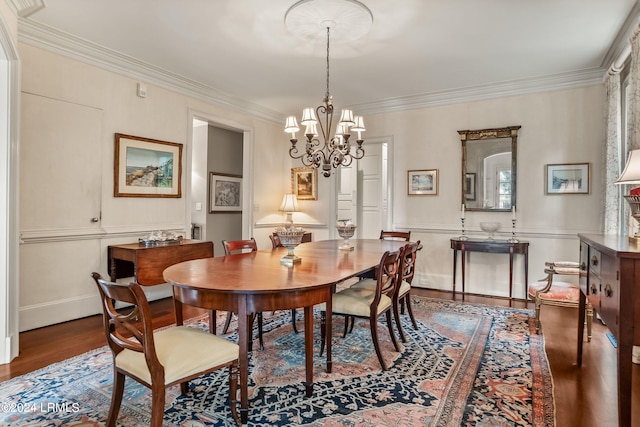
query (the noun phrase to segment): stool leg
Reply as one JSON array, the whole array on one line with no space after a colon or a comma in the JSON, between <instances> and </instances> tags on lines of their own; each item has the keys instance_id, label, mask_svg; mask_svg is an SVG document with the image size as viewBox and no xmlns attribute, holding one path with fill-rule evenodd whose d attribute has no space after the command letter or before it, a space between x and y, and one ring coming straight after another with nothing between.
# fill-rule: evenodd
<instances>
[{"instance_id":1,"label":"stool leg","mask_svg":"<svg viewBox=\"0 0 640 427\"><path fill-rule=\"evenodd\" d=\"M535 303L535 314L536 330L536 334L540 335L540 326L541 328L540 321L540 317L541 303L540 299L536 294Z\"/></svg>"}]
</instances>

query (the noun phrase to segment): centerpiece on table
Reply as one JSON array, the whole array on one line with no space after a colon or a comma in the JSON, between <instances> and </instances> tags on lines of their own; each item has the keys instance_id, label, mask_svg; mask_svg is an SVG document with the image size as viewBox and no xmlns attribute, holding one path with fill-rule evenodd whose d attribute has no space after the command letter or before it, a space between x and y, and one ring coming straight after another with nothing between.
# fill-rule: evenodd
<instances>
[{"instance_id":1,"label":"centerpiece on table","mask_svg":"<svg viewBox=\"0 0 640 427\"><path fill-rule=\"evenodd\" d=\"M339 235L344 241L339 247L340 250L352 251L354 248L349 242L349 240L354 234L357 226L352 223L351 220L339 220L336 226Z\"/></svg>"}]
</instances>

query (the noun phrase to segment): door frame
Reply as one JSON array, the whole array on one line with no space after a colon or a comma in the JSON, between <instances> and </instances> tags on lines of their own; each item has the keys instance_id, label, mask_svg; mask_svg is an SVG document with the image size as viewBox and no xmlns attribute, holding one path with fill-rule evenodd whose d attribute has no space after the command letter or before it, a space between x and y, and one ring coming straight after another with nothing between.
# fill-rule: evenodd
<instances>
[{"instance_id":1,"label":"door frame","mask_svg":"<svg viewBox=\"0 0 640 427\"><path fill-rule=\"evenodd\" d=\"M383 222L382 229L393 229L394 187L395 178L393 166L394 164L393 158L394 146L394 141L393 136L381 136L368 138L363 145L366 153L366 146L374 144L386 144L387 148L386 158L387 182L386 194L387 200L387 208L386 215L383 215ZM329 212L331 212L329 220L329 236L334 239L338 237L336 229L338 198L338 183L337 175L334 171L331 176L332 182L330 187L332 193L329 199ZM361 217L362 211L361 206L356 202L357 219ZM356 191L357 195L356 197L359 201L360 187L360 180L359 177L356 181L357 188ZM359 170L359 160L354 160L356 163L356 170Z\"/></svg>"},{"instance_id":2,"label":"door frame","mask_svg":"<svg viewBox=\"0 0 640 427\"><path fill-rule=\"evenodd\" d=\"M185 226L185 230L190 230L191 213L192 205L192 194L191 196L193 149L193 121L196 119L207 122L209 125L237 132L243 134L243 169L242 192L242 238L247 239L252 236L253 212L251 205L253 198L253 172L254 130L250 127L231 120L190 109L188 113L188 139L189 143L186 156L186 162L185 175L186 181L185 186L186 202L186 218L189 222Z\"/></svg>"}]
</instances>

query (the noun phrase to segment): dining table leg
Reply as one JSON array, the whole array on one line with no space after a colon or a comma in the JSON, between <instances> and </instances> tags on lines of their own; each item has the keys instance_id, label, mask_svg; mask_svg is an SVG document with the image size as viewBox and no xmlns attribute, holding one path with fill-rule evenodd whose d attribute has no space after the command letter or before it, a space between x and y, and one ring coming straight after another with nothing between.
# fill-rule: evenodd
<instances>
[{"instance_id":1,"label":"dining table leg","mask_svg":"<svg viewBox=\"0 0 640 427\"><path fill-rule=\"evenodd\" d=\"M242 424L247 424L248 420L248 346L249 334L248 328L250 323L248 319L246 295L242 294L239 296L238 307L238 334L239 356L240 395L240 419Z\"/></svg>"},{"instance_id":2,"label":"dining table leg","mask_svg":"<svg viewBox=\"0 0 640 427\"><path fill-rule=\"evenodd\" d=\"M305 341L305 367L306 377L305 388L307 397L311 397L313 392L313 325L314 321L313 314L313 306L306 306L304 309Z\"/></svg>"}]
</instances>

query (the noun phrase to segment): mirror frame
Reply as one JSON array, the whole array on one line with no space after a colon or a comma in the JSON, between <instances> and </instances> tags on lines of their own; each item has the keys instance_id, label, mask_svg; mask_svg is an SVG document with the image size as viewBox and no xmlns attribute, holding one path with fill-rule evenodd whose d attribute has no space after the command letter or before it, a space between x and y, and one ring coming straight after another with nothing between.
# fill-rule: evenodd
<instances>
[{"instance_id":1,"label":"mirror frame","mask_svg":"<svg viewBox=\"0 0 640 427\"><path fill-rule=\"evenodd\" d=\"M516 206L517 162L517 135L521 125L498 128L473 130L457 130L460 136L462 147L461 178L462 178L461 193L461 203L465 205L465 210L474 211L497 212L507 212ZM466 171L467 151L466 147L467 141L472 141L494 139L499 139L502 138L511 138L511 183L512 187L511 198L511 208L507 209L495 208L468 208L466 201Z\"/></svg>"}]
</instances>

